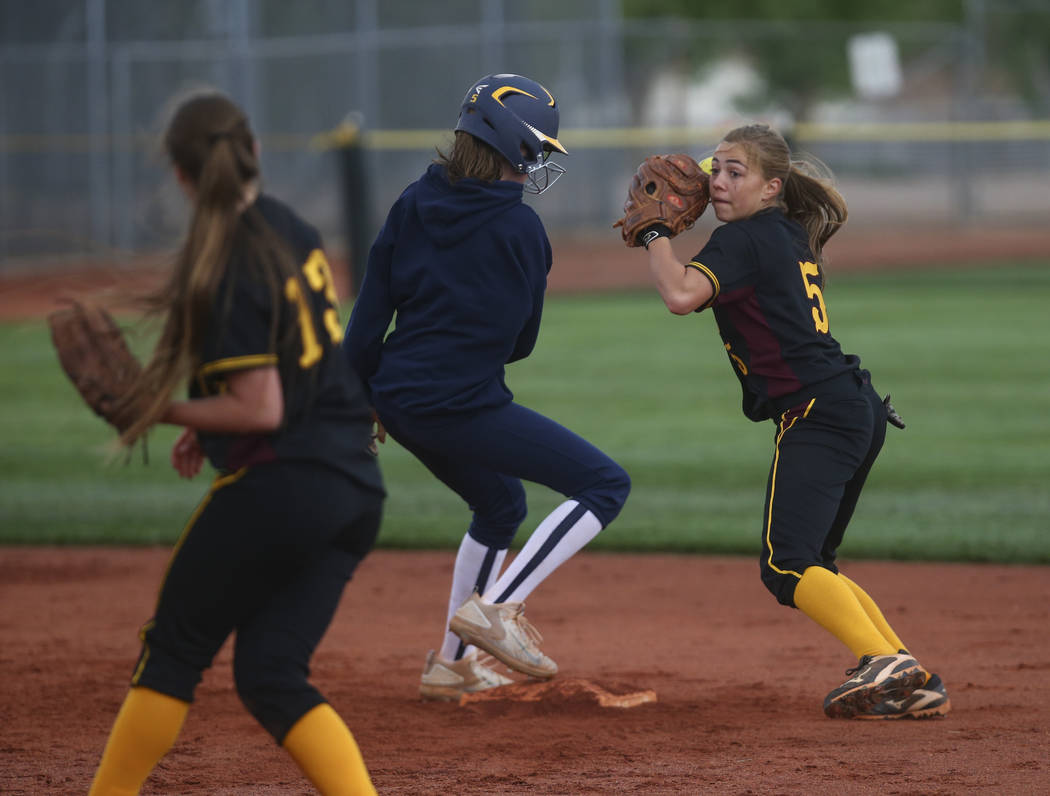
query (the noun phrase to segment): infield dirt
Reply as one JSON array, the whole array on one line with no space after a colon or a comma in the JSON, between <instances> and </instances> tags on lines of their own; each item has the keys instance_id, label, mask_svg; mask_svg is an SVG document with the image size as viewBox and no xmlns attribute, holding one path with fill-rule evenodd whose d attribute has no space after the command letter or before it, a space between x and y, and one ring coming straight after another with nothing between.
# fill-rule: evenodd
<instances>
[{"instance_id":1,"label":"infield dirt","mask_svg":"<svg viewBox=\"0 0 1050 796\"><path fill-rule=\"evenodd\" d=\"M1050 568L847 561L842 569L872 591L916 655L943 676L955 707L947 718L922 721L860 722L828 720L821 711L822 698L853 662L845 649L801 614L775 605L759 581L756 561L736 558L582 553L562 567L528 601L527 614L545 636L544 648L559 664L563 682L587 681L615 693L652 690L657 700L626 709L602 707L579 688L553 689L536 702L512 698L466 704L421 702L416 692L427 648L439 645L454 552L375 552L360 568L315 659L313 678L355 733L380 794L1045 794L1050 776ZM168 557L168 549L0 548L0 679L3 683L0 794L86 793L138 652L137 629L149 616ZM310 794L298 770L240 705L233 691L228 645L206 676L176 746L150 777L144 794Z\"/></svg>"}]
</instances>

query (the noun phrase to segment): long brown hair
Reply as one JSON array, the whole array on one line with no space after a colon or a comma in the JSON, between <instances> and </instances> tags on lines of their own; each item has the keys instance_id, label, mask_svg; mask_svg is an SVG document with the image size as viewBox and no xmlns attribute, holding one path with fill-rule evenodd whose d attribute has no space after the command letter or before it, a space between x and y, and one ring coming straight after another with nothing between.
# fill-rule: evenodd
<instances>
[{"instance_id":1,"label":"long brown hair","mask_svg":"<svg viewBox=\"0 0 1050 796\"><path fill-rule=\"evenodd\" d=\"M782 187L777 204L783 208L787 216L799 222L806 230L810 247L819 265L823 265L823 246L846 222L849 213L845 200L834 186L830 170L822 163L811 156L793 159L788 144L780 133L763 123L735 128L724 137L724 141L741 145L748 153L750 162L759 168L764 179L781 178Z\"/></svg>"},{"instance_id":2,"label":"long brown hair","mask_svg":"<svg viewBox=\"0 0 1050 796\"><path fill-rule=\"evenodd\" d=\"M439 149L436 162L445 166L450 182L455 183L458 179L471 178L492 182L500 179L504 165L510 163L499 152L483 141L464 131L456 131L451 151L447 154Z\"/></svg>"},{"instance_id":3,"label":"long brown hair","mask_svg":"<svg viewBox=\"0 0 1050 796\"><path fill-rule=\"evenodd\" d=\"M164 136L164 147L173 167L192 185L194 207L188 230L166 284L144 299L150 315L163 317L162 332L135 388L122 400L123 407L131 407L137 419L121 437L121 444L130 445L162 416L176 388L197 370L214 305L225 298L225 313L229 313L229 297L218 296L220 284L231 267L255 269L269 287L274 309L270 345L283 351L297 342L297 325L289 324L290 334L280 341L276 339L278 308L283 285L289 277L300 278L291 253L252 205L260 174L254 137L246 116L236 104L221 94L207 93L186 100L177 108Z\"/></svg>"}]
</instances>

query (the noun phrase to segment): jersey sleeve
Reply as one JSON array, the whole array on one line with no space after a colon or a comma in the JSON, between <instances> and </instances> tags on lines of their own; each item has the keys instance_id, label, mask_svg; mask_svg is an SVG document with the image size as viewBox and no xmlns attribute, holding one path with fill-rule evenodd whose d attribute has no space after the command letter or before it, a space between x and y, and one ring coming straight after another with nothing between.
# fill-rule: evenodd
<instances>
[{"instance_id":1,"label":"jersey sleeve","mask_svg":"<svg viewBox=\"0 0 1050 796\"><path fill-rule=\"evenodd\" d=\"M741 295L741 290L755 286L758 276L758 263L746 233L731 222L715 229L707 244L687 265L703 273L712 283L714 292L710 300L697 311L702 310L719 303L726 303Z\"/></svg>"},{"instance_id":2,"label":"jersey sleeve","mask_svg":"<svg viewBox=\"0 0 1050 796\"><path fill-rule=\"evenodd\" d=\"M273 313L269 291L266 285L241 277L220 289L209 324L209 332L204 345L201 367L202 375L215 377L219 374L277 364L278 357L271 341Z\"/></svg>"}]
</instances>

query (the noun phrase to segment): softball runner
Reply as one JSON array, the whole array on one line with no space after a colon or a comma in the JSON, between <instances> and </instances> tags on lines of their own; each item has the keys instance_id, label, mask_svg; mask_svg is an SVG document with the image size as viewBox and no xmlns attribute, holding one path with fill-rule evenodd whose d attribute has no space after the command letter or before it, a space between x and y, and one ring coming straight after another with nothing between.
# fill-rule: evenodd
<instances>
[{"instance_id":1,"label":"softball runner","mask_svg":"<svg viewBox=\"0 0 1050 796\"><path fill-rule=\"evenodd\" d=\"M175 741L205 669L231 633L235 633L234 676L241 701L322 793L375 793L358 748L348 728L308 680L310 658L332 619L345 585L376 537L384 493L375 458L367 452L372 419L359 383L335 350L342 333L334 304L336 297L318 234L278 200L258 193L259 169L253 136L242 112L224 96L207 94L188 100L176 111L164 139L177 179L195 206L191 225L168 284L153 297L153 308L165 317L161 338L128 404L142 407L141 416L121 440L129 445L156 421L185 426L172 451L172 464L183 478L195 476L206 457L219 473L176 544L152 618L141 630L142 650L91 789L91 794L134 794ZM169 400L182 380L189 379L189 400Z\"/></svg>"},{"instance_id":2,"label":"softball runner","mask_svg":"<svg viewBox=\"0 0 1050 796\"><path fill-rule=\"evenodd\" d=\"M801 162L793 160L782 136L762 124L733 129L720 143L711 160L708 194L720 222L706 246L686 265L677 260L663 225L650 226L639 238L648 250L648 263L658 291L672 313L685 314L712 308L731 365L742 386L744 414L753 421L772 419L776 425L763 517L761 580L781 604L796 607L842 641L859 660L850 679L827 694L823 707L828 717L891 718L944 715L950 702L939 676L927 673L906 649L873 600L862 588L837 570L836 553L869 472L883 444L888 417L903 427L892 408L877 395L858 357L844 354L830 331L824 292L822 247L846 220L848 208L840 194Z\"/></svg>"},{"instance_id":3,"label":"softball runner","mask_svg":"<svg viewBox=\"0 0 1050 796\"><path fill-rule=\"evenodd\" d=\"M446 699L510 682L477 657L474 644L515 670L543 679L555 675L558 666L538 648L539 636L524 618L522 601L549 575L617 517L629 493L629 478L622 468L594 446L553 421L514 402L505 380L504 365L528 357L536 343L552 251L538 215L522 201L523 189L540 194L565 170L546 159L550 153L567 153L557 138L559 113L554 97L541 85L520 75L498 74L483 78L469 89L463 101L452 148L405 190L391 209L372 250L343 344L348 359L366 386L380 422L380 439L384 429L466 502L474 516L457 552L447 614L448 631L438 652L428 655L419 689L424 698ZM506 571L499 574L508 548L527 512L522 479L546 485L568 497L536 529ZM396 326L387 336L388 325L396 314Z\"/></svg>"}]
</instances>

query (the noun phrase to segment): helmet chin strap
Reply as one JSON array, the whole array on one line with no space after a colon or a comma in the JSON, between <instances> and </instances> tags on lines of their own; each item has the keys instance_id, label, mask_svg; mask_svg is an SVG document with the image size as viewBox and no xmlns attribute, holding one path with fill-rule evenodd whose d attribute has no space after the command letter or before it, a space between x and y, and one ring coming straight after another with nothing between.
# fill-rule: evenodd
<instances>
[{"instance_id":1,"label":"helmet chin strap","mask_svg":"<svg viewBox=\"0 0 1050 796\"><path fill-rule=\"evenodd\" d=\"M547 190L566 172L565 168L555 162L539 162L526 167L526 174L527 180L524 186L524 191L538 196Z\"/></svg>"}]
</instances>

